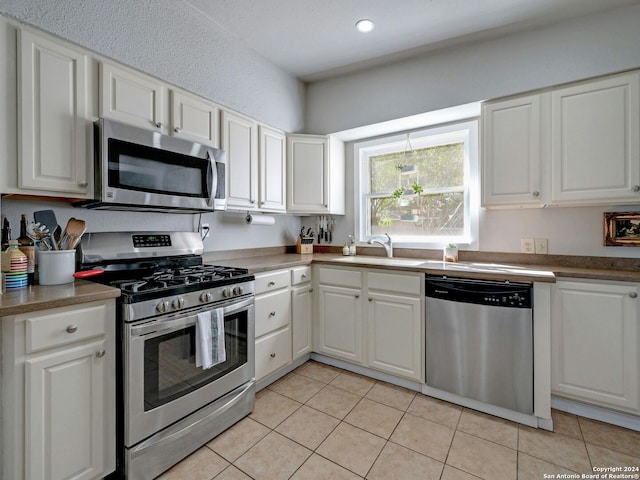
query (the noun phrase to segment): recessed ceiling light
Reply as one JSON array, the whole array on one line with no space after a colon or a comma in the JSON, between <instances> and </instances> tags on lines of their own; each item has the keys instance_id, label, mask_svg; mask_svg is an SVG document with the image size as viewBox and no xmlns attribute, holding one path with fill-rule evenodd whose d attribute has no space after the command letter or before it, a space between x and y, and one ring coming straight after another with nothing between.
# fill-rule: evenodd
<instances>
[{"instance_id":1,"label":"recessed ceiling light","mask_svg":"<svg viewBox=\"0 0 640 480\"><path fill-rule=\"evenodd\" d=\"M372 20L366 19L361 19L363 20L359 20L356 24L356 27L359 32L365 33L369 32L373 30L375 26L375 24Z\"/></svg>"}]
</instances>

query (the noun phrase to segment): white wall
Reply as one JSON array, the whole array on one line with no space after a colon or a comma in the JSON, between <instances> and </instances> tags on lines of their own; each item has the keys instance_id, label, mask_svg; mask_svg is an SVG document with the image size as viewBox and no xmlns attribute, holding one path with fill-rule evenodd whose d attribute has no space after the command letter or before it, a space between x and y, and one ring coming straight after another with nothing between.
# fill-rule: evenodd
<instances>
[{"instance_id":1,"label":"white wall","mask_svg":"<svg viewBox=\"0 0 640 480\"><path fill-rule=\"evenodd\" d=\"M0 0L0 12L63 38L188 90L275 127L288 131L300 130L303 126L304 102L304 85L293 77L229 36L220 26L183 0L93 0L71 1L29 0Z\"/></svg>"},{"instance_id":2,"label":"white wall","mask_svg":"<svg viewBox=\"0 0 640 480\"><path fill-rule=\"evenodd\" d=\"M448 107L517 93L640 66L640 6L636 5L493 40L455 47L386 66L312 83L307 87L307 131L315 133L333 133ZM640 205L633 206L498 210L482 210L480 218L479 247L481 251L520 252L520 238L548 237L549 254L624 257L640 257L640 248L606 247L602 245L602 212L640 210ZM352 144L347 144L347 212L353 212L353 163ZM354 231L353 214L348 215L336 221L336 238L340 243Z\"/></svg>"},{"instance_id":3,"label":"white wall","mask_svg":"<svg viewBox=\"0 0 640 480\"><path fill-rule=\"evenodd\" d=\"M464 45L412 58L401 62L312 83L307 88L306 129L308 133L333 133L356 127L467 103L489 99L616 71L640 67L640 4L569 21L527 32L505 36L497 39Z\"/></svg>"}]
</instances>

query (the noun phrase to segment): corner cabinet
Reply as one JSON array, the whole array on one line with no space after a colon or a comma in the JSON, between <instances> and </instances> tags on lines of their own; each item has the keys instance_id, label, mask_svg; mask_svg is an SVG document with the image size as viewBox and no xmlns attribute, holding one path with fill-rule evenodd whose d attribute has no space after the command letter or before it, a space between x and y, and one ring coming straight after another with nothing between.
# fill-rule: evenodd
<instances>
[{"instance_id":1,"label":"corner cabinet","mask_svg":"<svg viewBox=\"0 0 640 480\"><path fill-rule=\"evenodd\" d=\"M232 210L242 210L272 212L284 212L286 207L285 176L285 134L272 128L262 125L247 117L222 109L221 120L221 148L227 152L227 209Z\"/></svg>"},{"instance_id":2,"label":"corner cabinet","mask_svg":"<svg viewBox=\"0 0 640 480\"><path fill-rule=\"evenodd\" d=\"M344 143L331 136L311 135L287 135L287 213L307 215L314 214L345 214L345 172Z\"/></svg>"},{"instance_id":3,"label":"corner cabinet","mask_svg":"<svg viewBox=\"0 0 640 480\"><path fill-rule=\"evenodd\" d=\"M640 284L621 282L573 281L558 280L552 291L552 368L551 385L552 393L580 401L637 415L640 415L640 313L639 302Z\"/></svg>"},{"instance_id":4,"label":"corner cabinet","mask_svg":"<svg viewBox=\"0 0 640 480\"><path fill-rule=\"evenodd\" d=\"M18 35L18 143L17 188L23 190L15 192L48 196L63 196L79 198L90 197L93 193L93 171L92 152L87 140L93 130L87 112L90 103L88 85L88 57L77 50L48 38L20 29Z\"/></svg>"},{"instance_id":5,"label":"corner cabinet","mask_svg":"<svg viewBox=\"0 0 640 480\"><path fill-rule=\"evenodd\" d=\"M104 477L115 469L115 309L113 300L108 300L2 318L3 460L4 478L27 479L95 479Z\"/></svg>"},{"instance_id":6,"label":"corner cabinet","mask_svg":"<svg viewBox=\"0 0 640 480\"><path fill-rule=\"evenodd\" d=\"M599 205L634 203L640 202L640 71L633 71L572 84L522 96L486 102L482 108L483 142L482 169L482 201L484 207L526 207Z\"/></svg>"}]
</instances>

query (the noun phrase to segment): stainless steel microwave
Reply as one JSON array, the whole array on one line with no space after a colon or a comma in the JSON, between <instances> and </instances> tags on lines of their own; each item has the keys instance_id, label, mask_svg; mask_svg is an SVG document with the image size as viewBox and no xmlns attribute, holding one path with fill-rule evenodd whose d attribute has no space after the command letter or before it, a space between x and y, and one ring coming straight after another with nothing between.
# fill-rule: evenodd
<instances>
[{"instance_id":1,"label":"stainless steel microwave","mask_svg":"<svg viewBox=\"0 0 640 480\"><path fill-rule=\"evenodd\" d=\"M226 169L226 153L222 150L106 119L100 119L94 123L95 177L95 199L76 202L76 206L95 209L153 211L184 213L207 212L226 209L225 181Z\"/></svg>"}]
</instances>

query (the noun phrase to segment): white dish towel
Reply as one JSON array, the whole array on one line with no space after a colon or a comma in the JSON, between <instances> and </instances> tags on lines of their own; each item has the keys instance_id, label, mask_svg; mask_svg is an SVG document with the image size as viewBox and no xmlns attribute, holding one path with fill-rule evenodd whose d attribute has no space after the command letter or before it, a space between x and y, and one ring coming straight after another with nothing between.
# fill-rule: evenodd
<instances>
[{"instance_id":1,"label":"white dish towel","mask_svg":"<svg viewBox=\"0 0 640 480\"><path fill-rule=\"evenodd\" d=\"M207 369L226 360L224 321L224 313L222 307L212 311L202 312L197 315L196 326L196 367L201 367Z\"/></svg>"}]
</instances>

